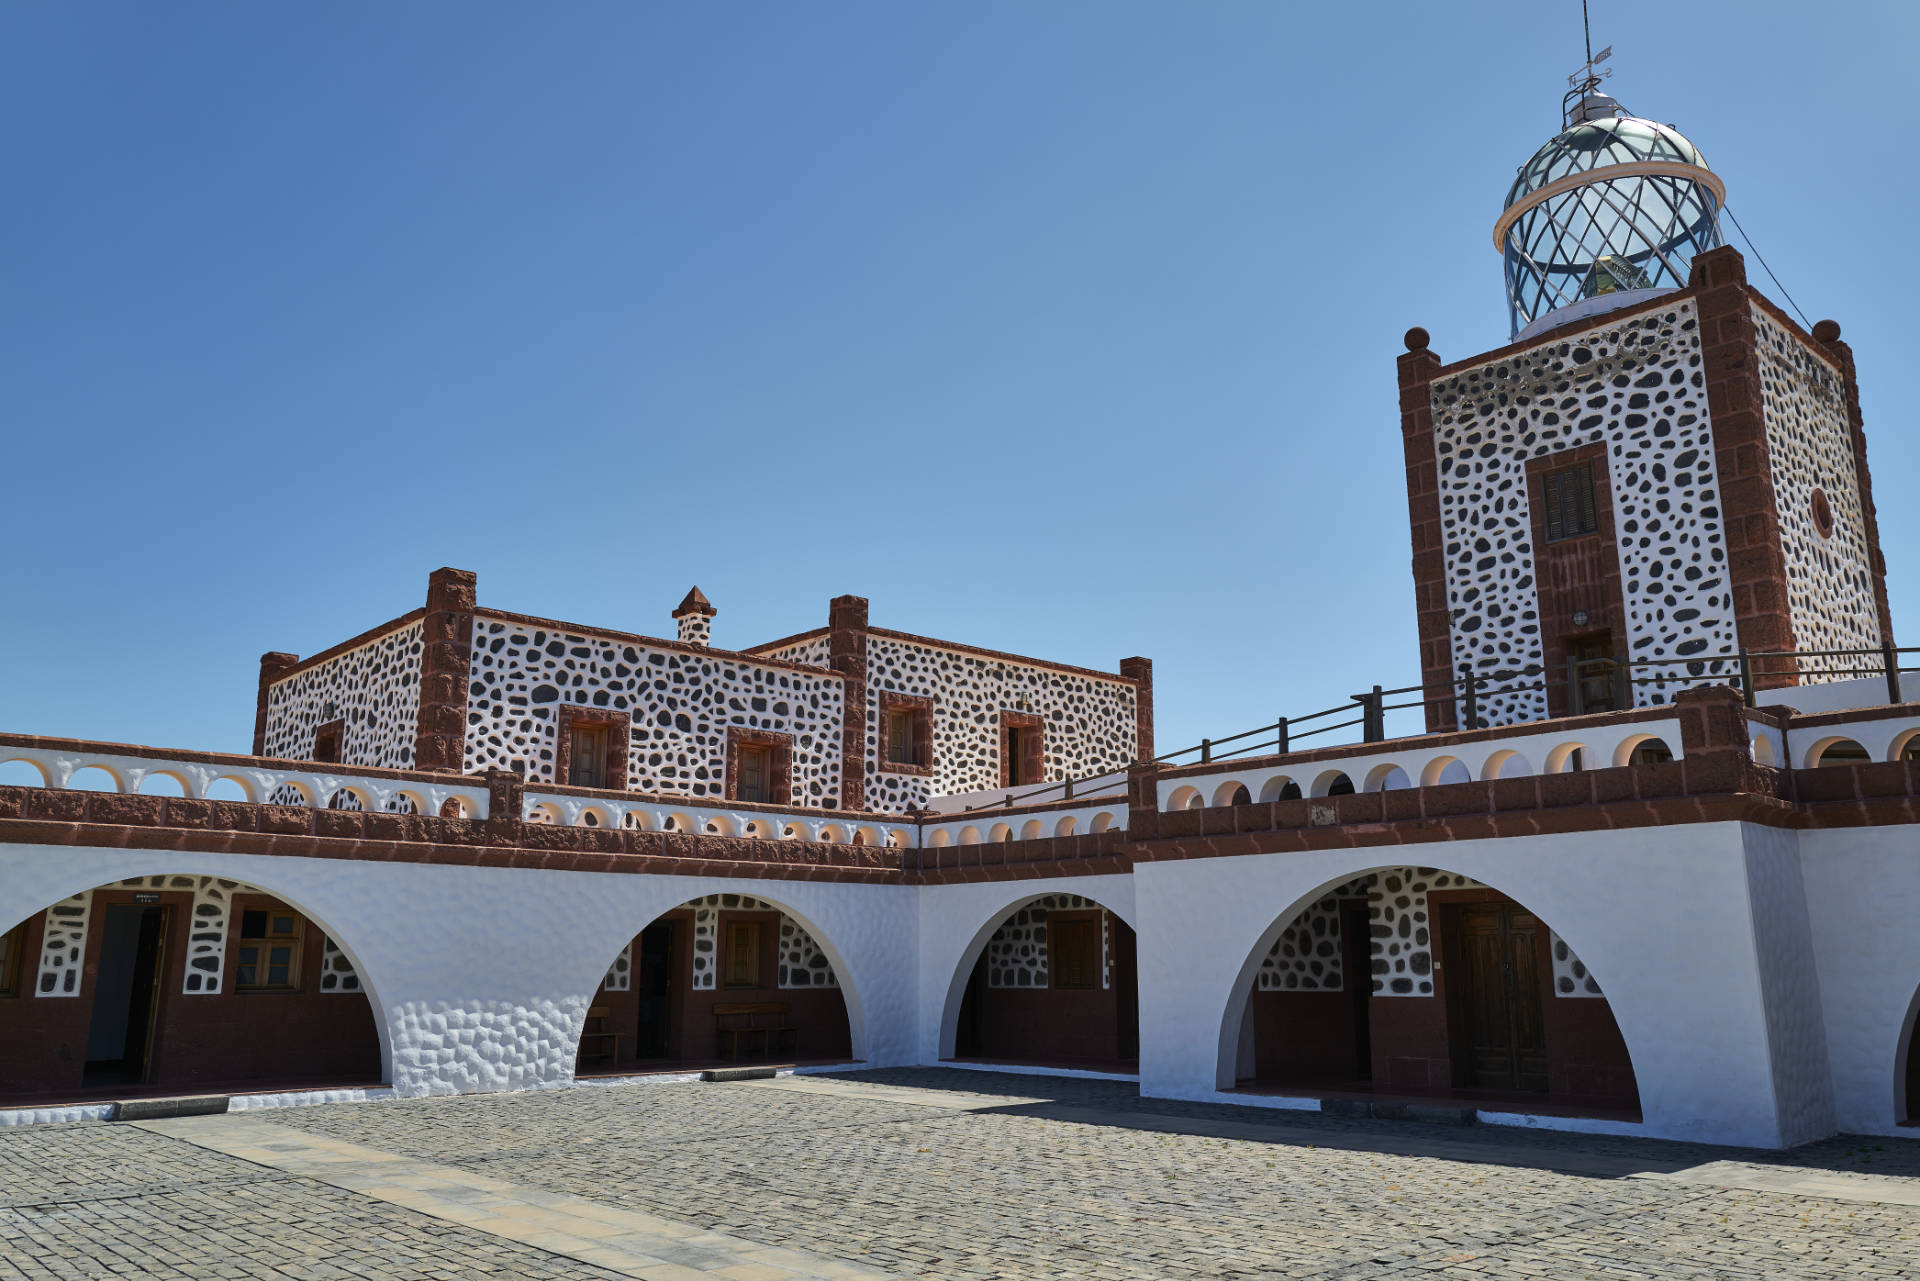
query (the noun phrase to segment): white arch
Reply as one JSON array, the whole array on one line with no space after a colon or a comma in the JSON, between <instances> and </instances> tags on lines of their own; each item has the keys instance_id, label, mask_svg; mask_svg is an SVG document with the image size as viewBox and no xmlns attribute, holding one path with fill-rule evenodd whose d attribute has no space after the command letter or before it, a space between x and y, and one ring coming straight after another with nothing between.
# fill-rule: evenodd
<instances>
[{"instance_id":1,"label":"white arch","mask_svg":"<svg viewBox=\"0 0 1920 1281\"><path fill-rule=\"evenodd\" d=\"M961 830L958 840L959 845L971 845L981 843L980 833L977 827L969 825Z\"/></svg>"},{"instance_id":2,"label":"white arch","mask_svg":"<svg viewBox=\"0 0 1920 1281\"><path fill-rule=\"evenodd\" d=\"M1012 830L1009 824L1002 822L993 825L990 831L988 839L990 843L1000 843L1012 841Z\"/></svg>"},{"instance_id":3,"label":"white arch","mask_svg":"<svg viewBox=\"0 0 1920 1281\"><path fill-rule=\"evenodd\" d=\"M1315 780L1310 794L1316 798L1324 798L1330 795L1330 789L1340 780L1345 779L1351 786L1351 777L1343 770L1335 768L1323 771Z\"/></svg>"},{"instance_id":4,"label":"white arch","mask_svg":"<svg viewBox=\"0 0 1920 1281\"><path fill-rule=\"evenodd\" d=\"M1252 939L1229 986L1221 1013L1214 1074L1219 1088L1231 1088L1237 1081L1243 1025L1262 963L1283 934L1306 910L1336 888L1366 874L1393 870L1405 864L1395 863L1362 865L1341 871L1295 898ZM1462 873L1449 866L1426 863L1435 870L1466 877L1503 894L1547 924L1587 965L1597 982L1602 980L1588 960L1588 950L1533 904L1488 879L1485 874ZM1627 1046L1629 1065L1638 1080L1641 1058L1635 1051L1635 1038L1629 1034L1625 1020L1609 999L1609 1008Z\"/></svg>"},{"instance_id":5,"label":"white arch","mask_svg":"<svg viewBox=\"0 0 1920 1281\"><path fill-rule=\"evenodd\" d=\"M755 819L747 822L744 829L744 835L749 838L762 839L771 839L774 835L771 823L767 820Z\"/></svg>"},{"instance_id":6,"label":"white arch","mask_svg":"<svg viewBox=\"0 0 1920 1281\"><path fill-rule=\"evenodd\" d=\"M1673 751L1672 745L1659 734L1641 732L1628 735L1622 738L1615 748L1612 764L1616 767L1623 767L1629 764L1634 751L1646 744L1658 741L1679 759L1679 754Z\"/></svg>"},{"instance_id":7,"label":"white arch","mask_svg":"<svg viewBox=\"0 0 1920 1281\"><path fill-rule=\"evenodd\" d=\"M705 834L723 836L736 836L736 829L733 821L730 817L723 815L712 815L707 818L702 830Z\"/></svg>"},{"instance_id":8,"label":"white arch","mask_svg":"<svg viewBox=\"0 0 1920 1281\"><path fill-rule=\"evenodd\" d=\"M37 784L4 784L8 785L19 786L35 785L43 787L52 787L52 780L45 765L39 760L24 756L7 756L0 752L0 766L19 763L29 766L38 776L41 781Z\"/></svg>"},{"instance_id":9,"label":"white arch","mask_svg":"<svg viewBox=\"0 0 1920 1281\"><path fill-rule=\"evenodd\" d=\"M73 769L60 786L67 790L103 791L124 792L129 791L125 777L117 769L102 763L86 763ZM95 770L104 776L113 785L110 787L89 786L75 781L83 778ZM94 781L87 778L86 783Z\"/></svg>"},{"instance_id":10,"label":"white arch","mask_svg":"<svg viewBox=\"0 0 1920 1281\"><path fill-rule=\"evenodd\" d=\"M1490 754L1481 769L1481 780L1486 781L1502 778L1522 777L1532 773L1530 762L1519 751L1511 749L1501 749Z\"/></svg>"},{"instance_id":11,"label":"white arch","mask_svg":"<svg viewBox=\"0 0 1920 1281\"><path fill-rule=\"evenodd\" d=\"M1866 748L1848 734L1836 734L1822 737L1806 750L1803 757L1803 768L1816 768L1821 766L1827 753L1843 745L1847 745L1866 755ZM1873 759L1868 753L1867 760Z\"/></svg>"},{"instance_id":12,"label":"white arch","mask_svg":"<svg viewBox=\"0 0 1920 1281\"><path fill-rule=\"evenodd\" d=\"M1421 770L1420 785L1424 787L1471 781L1471 776L1464 763L1457 757L1449 755L1440 755L1429 760Z\"/></svg>"},{"instance_id":13,"label":"white arch","mask_svg":"<svg viewBox=\"0 0 1920 1281\"><path fill-rule=\"evenodd\" d=\"M1546 756L1544 774L1573 772L1577 753L1581 762L1585 760L1585 744L1581 742L1566 742L1555 745Z\"/></svg>"},{"instance_id":14,"label":"white arch","mask_svg":"<svg viewBox=\"0 0 1920 1281\"><path fill-rule=\"evenodd\" d=\"M190 797L194 795L192 782L181 773L167 769L158 769L146 772L140 780L138 789L139 794L160 796L171 795ZM179 789L177 793L149 789L148 784L160 778L171 782Z\"/></svg>"},{"instance_id":15,"label":"white arch","mask_svg":"<svg viewBox=\"0 0 1920 1281\"><path fill-rule=\"evenodd\" d=\"M1034 818L1027 821L1021 829L1020 839L1025 840L1040 839L1044 834L1044 825L1040 819Z\"/></svg>"},{"instance_id":16,"label":"white arch","mask_svg":"<svg viewBox=\"0 0 1920 1281\"><path fill-rule=\"evenodd\" d=\"M836 824L824 824L819 828L815 840L826 843L842 843L843 839L841 830Z\"/></svg>"},{"instance_id":17,"label":"white arch","mask_svg":"<svg viewBox=\"0 0 1920 1281\"><path fill-rule=\"evenodd\" d=\"M1076 826L1076 819L1071 814L1062 818L1055 824L1054 836L1069 836L1074 834Z\"/></svg>"},{"instance_id":18,"label":"white arch","mask_svg":"<svg viewBox=\"0 0 1920 1281\"><path fill-rule=\"evenodd\" d=\"M1899 761L1905 758L1908 751L1920 744L1920 727L1897 734L1890 744L1887 757L1887 761Z\"/></svg>"},{"instance_id":19,"label":"white arch","mask_svg":"<svg viewBox=\"0 0 1920 1281\"><path fill-rule=\"evenodd\" d=\"M1279 774L1268 778L1264 783L1258 796L1259 802L1266 803L1280 800L1284 791L1290 786L1298 787L1296 780L1289 775Z\"/></svg>"},{"instance_id":20,"label":"white arch","mask_svg":"<svg viewBox=\"0 0 1920 1281\"><path fill-rule=\"evenodd\" d=\"M975 967L994 933L1021 908L1052 894L1073 894L1098 904L1132 928L1138 929L1134 904L1123 894L1108 894L1109 889L1131 889L1110 884L1125 877L1060 878L1039 889L1034 882L1012 883L981 883L976 893L991 895L994 906L984 913L984 920L961 947L951 970L943 999L936 1054L941 1060L954 1058L960 1007ZM945 963L943 958L936 958L935 964Z\"/></svg>"},{"instance_id":21,"label":"white arch","mask_svg":"<svg viewBox=\"0 0 1920 1281\"><path fill-rule=\"evenodd\" d=\"M1170 794L1165 809L1170 812L1184 810L1195 807L1194 803L1199 799L1201 794L1198 788L1190 785L1184 785L1177 788Z\"/></svg>"},{"instance_id":22,"label":"white arch","mask_svg":"<svg viewBox=\"0 0 1920 1281\"><path fill-rule=\"evenodd\" d=\"M1236 804L1251 803L1252 793L1240 779L1231 778L1222 782L1215 790L1211 804L1215 807L1223 807ZM1243 801L1235 800L1236 796L1244 792L1247 799Z\"/></svg>"},{"instance_id":23,"label":"white arch","mask_svg":"<svg viewBox=\"0 0 1920 1281\"><path fill-rule=\"evenodd\" d=\"M947 847L951 842L951 836L946 828L936 828L931 834L928 842L930 846L938 848Z\"/></svg>"},{"instance_id":24,"label":"white arch","mask_svg":"<svg viewBox=\"0 0 1920 1281\"><path fill-rule=\"evenodd\" d=\"M198 870L202 860L193 855L181 855L159 859L126 876L103 880L85 871L60 872L49 868L55 887L55 896L17 916L0 902L0 934L80 893L114 888L121 880L134 879L213 876L270 896L290 907L323 932L347 958L359 980L361 992L369 1002L377 1037L381 1082L391 1084L395 1076L388 1012L382 994L382 980L377 978L354 939L344 935L336 925L306 904L305 897L293 895L277 887L269 866L267 876L256 875L252 869L268 860L248 860L249 872L240 878L227 871ZM23 967L29 958L23 958L22 982L24 998L34 976ZM233 947L239 922L235 919L229 921L228 948ZM201 999L169 992L167 1002ZM186 890L169 890L176 893L193 893Z\"/></svg>"},{"instance_id":25,"label":"white arch","mask_svg":"<svg viewBox=\"0 0 1920 1281\"><path fill-rule=\"evenodd\" d=\"M1367 775L1364 791L1373 792L1404 789L1411 785L1406 771L1394 762L1384 762L1374 766Z\"/></svg>"},{"instance_id":26,"label":"white arch","mask_svg":"<svg viewBox=\"0 0 1920 1281\"><path fill-rule=\"evenodd\" d=\"M1110 813L1103 811L1096 814L1091 821L1089 831L1096 833L1104 832L1113 828L1115 821L1114 816Z\"/></svg>"},{"instance_id":27,"label":"white arch","mask_svg":"<svg viewBox=\"0 0 1920 1281\"><path fill-rule=\"evenodd\" d=\"M656 911L618 941L618 945L605 952L603 961L589 975L583 975L578 991L587 994L572 1022L570 1045L575 1049L569 1061L577 1064L579 1046L591 1000L622 951L648 928L671 912L684 909L713 894L736 894L763 902L787 917L805 932L829 962L848 1021L850 1060L861 1061L868 1057L867 1033L864 1008L847 958L826 931L810 915L794 907L788 900L757 885L745 886L740 881L720 881L689 898L668 904Z\"/></svg>"},{"instance_id":28,"label":"white arch","mask_svg":"<svg viewBox=\"0 0 1920 1281\"><path fill-rule=\"evenodd\" d=\"M627 810L622 819L622 825L625 829L643 831L653 830L653 821L646 811L636 807Z\"/></svg>"}]
</instances>

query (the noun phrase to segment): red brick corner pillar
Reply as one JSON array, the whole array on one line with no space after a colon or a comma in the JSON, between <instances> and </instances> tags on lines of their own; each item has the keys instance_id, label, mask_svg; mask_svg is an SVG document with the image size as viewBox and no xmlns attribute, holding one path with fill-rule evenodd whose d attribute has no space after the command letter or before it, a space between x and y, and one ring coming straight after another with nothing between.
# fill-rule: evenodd
<instances>
[{"instance_id":1,"label":"red brick corner pillar","mask_svg":"<svg viewBox=\"0 0 1920 1281\"><path fill-rule=\"evenodd\" d=\"M844 810L865 810L866 748L868 712L867 654L867 631L869 620L869 600L850 595L834 598L830 603L829 634L829 667L844 674L840 806Z\"/></svg>"},{"instance_id":2,"label":"red brick corner pillar","mask_svg":"<svg viewBox=\"0 0 1920 1281\"><path fill-rule=\"evenodd\" d=\"M300 662L298 655L282 652L269 652L261 655L257 697L256 716L251 755L260 756L265 755L265 743L268 695L269 688Z\"/></svg>"},{"instance_id":3,"label":"red brick corner pillar","mask_svg":"<svg viewBox=\"0 0 1920 1281\"><path fill-rule=\"evenodd\" d=\"M1136 704L1136 761L1147 762L1154 759L1153 670L1151 659L1136 656L1122 659L1119 665L1119 674L1135 681L1137 687Z\"/></svg>"},{"instance_id":4,"label":"red brick corner pillar","mask_svg":"<svg viewBox=\"0 0 1920 1281\"><path fill-rule=\"evenodd\" d=\"M464 747L477 581L474 572L442 567L431 574L423 624L423 669L413 766L414 770L461 772L465 763Z\"/></svg>"},{"instance_id":5,"label":"red brick corner pillar","mask_svg":"<svg viewBox=\"0 0 1920 1281\"><path fill-rule=\"evenodd\" d=\"M1410 524L1418 635L1425 697L1444 701L1429 702L1424 712L1428 732L1456 729L1453 703L1443 700L1443 692L1452 687L1454 676L1444 548L1431 400L1431 383L1443 363L1429 348L1430 335L1417 326L1405 334L1406 353L1398 357L1398 379Z\"/></svg>"},{"instance_id":6,"label":"red brick corner pillar","mask_svg":"<svg viewBox=\"0 0 1920 1281\"><path fill-rule=\"evenodd\" d=\"M1128 824L1128 840L1133 841L1154 839L1157 835L1158 805L1157 784L1160 768L1158 764L1150 762L1140 762L1129 767L1127 781L1129 811Z\"/></svg>"},{"instance_id":7,"label":"red brick corner pillar","mask_svg":"<svg viewBox=\"0 0 1920 1281\"><path fill-rule=\"evenodd\" d=\"M1755 652L1791 652L1795 647L1787 594L1787 578L1764 422L1759 354L1743 257L1729 245L1698 255L1692 263L1689 287L1695 294L1700 321L1707 400L1729 562L1729 573L1738 644ZM1757 688L1798 684L1798 676L1775 662L1761 664L1770 670L1755 679Z\"/></svg>"},{"instance_id":8,"label":"red brick corner pillar","mask_svg":"<svg viewBox=\"0 0 1920 1281\"><path fill-rule=\"evenodd\" d=\"M1840 338L1840 326L1832 320L1823 320L1814 326L1812 335L1839 363L1843 371L1851 437L1864 523L1863 534L1867 544L1879 618L1879 631L1883 643L1891 647L1895 642L1886 584L1886 563L1880 540L1867 456L1863 417L1861 413L1855 361L1850 346Z\"/></svg>"},{"instance_id":9,"label":"red brick corner pillar","mask_svg":"<svg viewBox=\"0 0 1920 1281\"><path fill-rule=\"evenodd\" d=\"M1744 702L1740 693L1729 686L1716 684L1691 688L1676 694L1673 701L1680 722L1682 757L1717 752L1736 752L1750 756L1751 744Z\"/></svg>"}]
</instances>

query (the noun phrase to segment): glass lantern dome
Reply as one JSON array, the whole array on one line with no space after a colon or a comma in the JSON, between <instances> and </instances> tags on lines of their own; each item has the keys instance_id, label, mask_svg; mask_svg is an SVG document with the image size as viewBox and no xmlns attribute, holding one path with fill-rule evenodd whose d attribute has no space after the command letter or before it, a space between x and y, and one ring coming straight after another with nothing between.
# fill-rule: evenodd
<instances>
[{"instance_id":1,"label":"glass lantern dome","mask_svg":"<svg viewBox=\"0 0 1920 1281\"><path fill-rule=\"evenodd\" d=\"M1610 96L1590 92L1572 113L1572 122L1520 167L1493 233L1503 257L1512 333L1515 338L1686 284L1693 256L1722 243L1717 219L1726 191L1693 144L1672 127L1625 114Z\"/></svg>"}]
</instances>

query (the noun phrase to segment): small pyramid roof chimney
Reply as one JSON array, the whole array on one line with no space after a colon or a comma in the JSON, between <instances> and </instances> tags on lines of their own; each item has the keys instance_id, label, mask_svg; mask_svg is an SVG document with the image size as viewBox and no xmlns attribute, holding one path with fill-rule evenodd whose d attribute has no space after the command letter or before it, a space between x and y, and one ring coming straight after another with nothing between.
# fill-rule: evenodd
<instances>
[{"instance_id":1,"label":"small pyramid roof chimney","mask_svg":"<svg viewBox=\"0 0 1920 1281\"><path fill-rule=\"evenodd\" d=\"M673 617L677 619L688 615L697 614L710 617L717 614L717 610L698 587L694 586L673 613Z\"/></svg>"}]
</instances>

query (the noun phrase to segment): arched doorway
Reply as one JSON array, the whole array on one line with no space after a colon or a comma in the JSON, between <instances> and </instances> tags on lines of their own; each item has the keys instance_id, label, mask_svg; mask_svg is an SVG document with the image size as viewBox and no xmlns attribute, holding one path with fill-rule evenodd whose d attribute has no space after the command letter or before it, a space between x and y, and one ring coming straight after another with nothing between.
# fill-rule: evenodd
<instances>
[{"instance_id":1,"label":"arched doorway","mask_svg":"<svg viewBox=\"0 0 1920 1281\"><path fill-rule=\"evenodd\" d=\"M296 905L250 884L208 876L165 874L128 879L81 891L0 932L0 1104L191 1092L219 1093L379 1085L384 1067L380 1029L362 977L335 939Z\"/></svg>"},{"instance_id":2,"label":"arched doorway","mask_svg":"<svg viewBox=\"0 0 1920 1281\"><path fill-rule=\"evenodd\" d=\"M1456 873L1430 868L1396 867L1371 871L1335 884L1286 912L1259 949L1256 978L1242 1008L1235 1077L1239 1090L1333 1098L1448 1098L1501 1110L1544 1110L1638 1120L1638 1095L1629 1052L1598 980L1550 925L1498 890Z\"/></svg>"},{"instance_id":3,"label":"arched doorway","mask_svg":"<svg viewBox=\"0 0 1920 1281\"><path fill-rule=\"evenodd\" d=\"M1090 898L1055 892L1027 900L1004 913L979 947L960 1001L952 1052L957 1060L1061 1067L1127 1074L1137 1072L1138 1048L1137 952L1134 931L1120 916Z\"/></svg>"},{"instance_id":4,"label":"arched doorway","mask_svg":"<svg viewBox=\"0 0 1920 1281\"><path fill-rule=\"evenodd\" d=\"M692 1067L843 1062L852 1057L848 1012L834 964L808 927L773 902L745 894L717 893L697 898L659 916L632 938L612 963L590 1003L576 1057L577 1076L684 1070Z\"/></svg>"}]
</instances>

